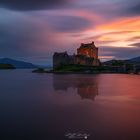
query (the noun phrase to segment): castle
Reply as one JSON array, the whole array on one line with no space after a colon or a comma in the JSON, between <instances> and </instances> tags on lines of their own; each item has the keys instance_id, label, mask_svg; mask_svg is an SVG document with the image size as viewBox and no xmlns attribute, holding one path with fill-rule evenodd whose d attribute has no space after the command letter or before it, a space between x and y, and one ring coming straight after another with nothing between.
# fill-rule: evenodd
<instances>
[{"instance_id":1,"label":"castle","mask_svg":"<svg viewBox=\"0 0 140 140\"><path fill-rule=\"evenodd\" d=\"M93 41L92 43L86 44L82 43L80 47L77 50L77 54L75 55L76 54L72 55L68 55L67 52L58 53L56 51L53 56L53 68L55 69L63 65L74 64L90 66L99 66L100 64L100 62L98 58L98 49L95 45Z\"/></svg>"}]
</instances>

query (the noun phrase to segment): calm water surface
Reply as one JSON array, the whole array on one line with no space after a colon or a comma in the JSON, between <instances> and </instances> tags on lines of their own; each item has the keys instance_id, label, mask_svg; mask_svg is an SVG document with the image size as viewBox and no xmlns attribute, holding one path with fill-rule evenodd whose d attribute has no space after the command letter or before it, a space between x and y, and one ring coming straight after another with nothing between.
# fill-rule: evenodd
<instances>
[{"instance_id":1,"label":"calm water surface","mask_svg":"<svg viewBox=\"0 0 140 140\"><path fill-rule=\"evenodd\" d=\"M37 74L33 73L29 70L8 70L6 71L0 71L0 123L1 131L0 140L61 140L76 139L81 140L85 139L94 140L140 140L140 76L136 75L110 74L89 75L75 74L66 75L46 74ZM87 138L83 136L88 135Z\"/></svg>"}]
</instances>

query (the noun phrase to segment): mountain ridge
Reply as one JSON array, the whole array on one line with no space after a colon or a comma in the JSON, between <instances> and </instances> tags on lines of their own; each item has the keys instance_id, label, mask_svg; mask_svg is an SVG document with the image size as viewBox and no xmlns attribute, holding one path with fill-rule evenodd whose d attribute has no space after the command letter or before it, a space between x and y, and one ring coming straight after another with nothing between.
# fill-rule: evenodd
<instances>
[{"instance_id":1,"label":"mountain ridge","mask_svg":"<svg viewBox=\"0 0 140 140\"><path fill-rule=\"evenodd\" d=\"M10 64L14 66L15 68L20 69L32 68L36 68L38 66L36 65L28 62L22 61L21 61L9 58L0 58L0 64Z\"/></svg>"},{"instance_id":2,"label":"mountain ridge","mask_svg":"<svg viewBox=\"0 0 140 140\"><path fill-rule=\"evenodd\" d=\"M138 64L140 65L140 56L138 56L133 58L122 60L118 59L114 59L107 61L103 62L103 64L107 65L111 65L115 63L123 64L124 63Z\"/></svg>"}]
</instances>

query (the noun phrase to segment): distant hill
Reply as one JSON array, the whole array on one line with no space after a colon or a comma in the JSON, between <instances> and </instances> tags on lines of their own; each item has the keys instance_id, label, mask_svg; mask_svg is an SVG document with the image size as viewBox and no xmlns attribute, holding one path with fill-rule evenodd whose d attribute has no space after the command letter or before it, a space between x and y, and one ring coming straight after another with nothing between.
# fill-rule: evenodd
<instances>
[{"instance_id":1,"label":"distant hill","mask_svg":"<svg viewBox=\"0 0 140 140\"><path fill-rule=\"evenodd\" d=\"M126 60L128 61L136 63L140 63L140 56L130 59Z\"/></svg>"},{"instance_id":2,"label":"distant hill","mask_svg":"<svg viewBox=\"0 0 140 140\"><path fill-rule=\"evenodd\" d=\"M18 61L13 59L7 58L4 58L0 59L0 64L10 64L14 66L15 68L20 69L32 68L36 68L37 66L31 63L26 62L22 61Z\"/></svg>"},{"instance_id":3,"label":"distant hill","mask_svg":"<svg viewBox=\"0 0 140 140\"><path fill-rule=\"evenodd\" d=\"M137 57L125 60L115 60L115 59L104 62L102 63L105 65L116 65L114 66L119 65L121 65L129 63L134 64L140 64L140 56Z\"/></svg>"},{"instance_id":4,"label":"distant hill","mask_svg":"<svg viewBox=\"0 0 140 140\"><path fill-rule=\"evenodd\" d=\"M123 65L125 62L125 60L118 60L112 59L114 60L110 60L102 63L102 64L107 65L122 66L120 65Z\"/></svg>"}]
</instances>

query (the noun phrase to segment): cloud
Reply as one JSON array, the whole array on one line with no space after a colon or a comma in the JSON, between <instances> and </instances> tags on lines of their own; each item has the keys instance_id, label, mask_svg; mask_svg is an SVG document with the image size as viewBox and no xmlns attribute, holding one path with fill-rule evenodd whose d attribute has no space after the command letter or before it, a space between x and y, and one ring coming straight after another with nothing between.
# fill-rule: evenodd
<instances>
[{"instance_id":1,"label":"cloud","mask_svg":"<svg viewBox=\"0 0 140 140\"><path fill-rule=\"evenodd\" d=\"M102 33L98 35L86 38L88 40L102 41L102 43L105 42L113 42L118 41L121 39L116 37L120 36L122 39L122 34L124 36L128 36L126 35L134 33L137 31L115 31L113 32L108 32Z\"/></svg>"},{"instance_id":2,"label":"cloud","mask_svg":"<svg viewBox=\"0 0 140 140\"><path fill-rule=\"evenodd\" d=\"M125 15L133 16L138 15L140 15L140 7L139 9L140 5L140 1L138 0L134 0L129 2L125 5L127 5L123 12Z\"/></svg>"},{"instance_id":3,"label":"cloud","mask_svg":"<svg viewBox=\"0 0 140 140\"><path fill-rule=\"evenodd\" d=\"M106 47L104 46L100 46L99 49L101 58L103 56L114 56L114 58L119 59L124 59L131 58L132 56L132 58L140 55L140 47L122 47L110 46Z\"/></svg>"},{"instance_id":4,"label":"cloud","mask_svg":"<svg viewBox=\"0 0 140 140\"><path fill-rule=\"evenodd\" d=\"M140 40L140 36L136 36L129 38L128 41L135 41Z\"/></svg>"},{"instance_id":5,"label":"cloud","mask_svg":"<svg viewBox=\"0 0 140 140\"><path fill-rule=\"evenodd\" d=\"M135 43L128 45L130 46L139 47L140 50L140 42L136 43Z\"/></svg>"},{"instance_id":6,"label":"cloud","mask_svg":"<svg viewBox=\"0 0 140 140\"><path fill-rule=\"evenodd\" d=\"M94 13L95 13L102 16L102 19L103 17L105 21L110 21L120 17L125 17L136 16L140 15L140 1L138 0L134 0L130 1L126 0L93 0L95 1L89 0L84 1L82 0L78 0L76 1L75 2L75 8L80 9L86 10L91 12Z\"/></svg>"},{"instance_id":7,"label":"cloud","mask_svg":"<svg viewBox=\"0 0 140 140\"><path fill-rule=\"evenodd\" d=\"M44 63L44 64L48 62L45 58L46 58L46 56L50 63L52 59L52 56L53 52L58 51L63 51L67 50L71 52L74 47L71 50L71 46L73 46L74 40L73 40L68 36L62 32L57 32L48 25L48 20L44 20L43 18L34 17L27 13L8 10L4 9L0 9L0 57L22 58L22 60L27 58L30 61L34 63Z\"/></svg>"},{"instance_id":8,"label":"cloud","mask_svg":"<svg viewBox=\"0 0 140 140\"><path fill-rule=\"evenodd\" d=\"M22 57L31 58L37 61L37 57L41 61L50 58L54 51L67 51L71 53L75 52L75 48L77 48L81 42L95 41L97 46L101 46L99 50L99 54L107 58L112 57L120 58L131 57L138 55L140 46L138 42L140 38L140 12L139 8L140 4L139 0L127 1L129 0L95 0L93 1L89 0L83 1L85 0L0 0L0 47L0 56L18 56ZM109 46L107 47L101 47L103 46Z\"/></svg>"},{"instance_id":9,"label":"cloud","mask_svg":"<svg viewBox=\"0 0 140 140\"><path fill-rule=\"evenodd\" d=\"M52 36L55 38L55 35L53 31L51 31L45 23L37 19L35 19L21 12L22 13L13 12L9 10L6 10L0 9L0 52L0 56L7 57L20 56L25 56L25 57L37 55L49 55L51 51L54 48L48 47L53 45Z\"/></svg>"},{"instance_id":10,"label":"cloud","mask_svg":"<svg viewBox=\"0 0 140 140\"><path fill-rule=\"evenodd\" d=\"M132 17L118 18L115 20L111 22L106 23L106 24L99 25L95 28L106 31L112 30L117 31L127 31L131 29L131 31L140 31L139 29L140 23L140 16L135 16L137 17Z\"/></svg>"},{"instance_id":11,"label":"cloud","mask_svg":"<svg viewBox=\"0 0 140 140\"><path fill-rule=\"evenodd\" d=\"M23 11L32 10L50 9L55 8L66 6L68 4L69 4L71 3L67 1L69 0L0 0L0 6L3 7L14 10L19 10Z\"/></svg>"},{"instance_id":12,"label":"cloud","mask_svg":"<svg viewBox=\"0 0 140 140\"><path fill-rule=\"evenodd\" d=\"M91 25L92 27L92 23L88 20L84 18L76 16L56 16L58 17L53 17L48 20L48 25L54 29L54 30L62 32L80 32L90 27Z\"/></svg>"}]
</instances>

